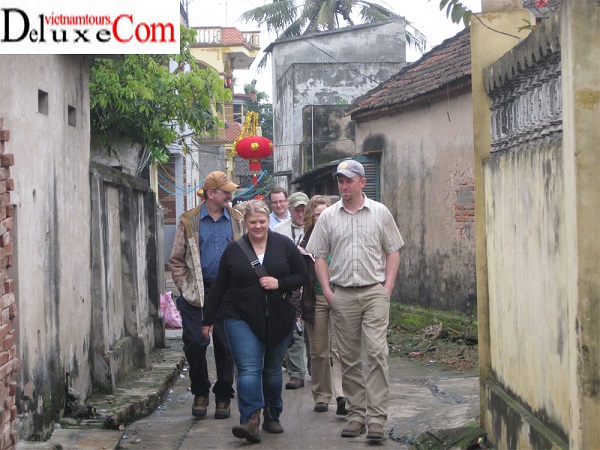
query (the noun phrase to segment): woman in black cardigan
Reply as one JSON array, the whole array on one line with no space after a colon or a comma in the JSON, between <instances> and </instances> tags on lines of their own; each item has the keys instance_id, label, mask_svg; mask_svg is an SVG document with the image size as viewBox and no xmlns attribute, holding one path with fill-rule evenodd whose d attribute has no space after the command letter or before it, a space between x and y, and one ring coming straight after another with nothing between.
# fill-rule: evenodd
<instances>
[{"instance_id":1,"label":"woman in black cardigan","mask_svg":"<svg viewBox=\"0 0 600 450\"><path fill-rule=\"evenodd\" d=\"M245 240L269 275L259 278L239 243L235 241L229 244L222 256L217 277L212 286L204 307L203 332L207 338L216 317L223 320L235 363L238 369L237 386L238 405L240 412L240 425L232 428L233 435L251 442L260 442L260 413L264 406L264 430L273 433L282 433L283 429L278 419L282 411L282 366L283 358L291 341L296 312L289 300L289 293L303 285L307 277L306 267L299 251L289 238L269 231L269 210L263 201L253 200L244 207L244 223L248 232L239 240Z\"/></svg>"}]
</instances>

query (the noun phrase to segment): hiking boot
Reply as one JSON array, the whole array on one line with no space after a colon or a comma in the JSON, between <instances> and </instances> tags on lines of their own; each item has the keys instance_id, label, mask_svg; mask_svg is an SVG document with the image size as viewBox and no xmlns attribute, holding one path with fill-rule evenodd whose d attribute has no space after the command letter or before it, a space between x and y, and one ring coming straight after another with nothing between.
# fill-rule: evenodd
<instances>
[{"instance_id":1,"label":"hiking boot","mask_svg":"<svg viewBox=\"0 0 600 450\"><path fill-rule=\"evenodd\" d=\"M365 425L357 421L350 421L348 425L342 430L341 437L349 437L351 438L358 437L366 432L366 428Z\"/></svg>"},{"instance_id":2,"label":"hiking boot","mask_svg":"<svg viewBox=\"0 0 600 450\"><path fill-rule=\"evenodd\" d=\"M346 409L346 401L345 397L337 397L336 401L337 403L336 415L346 416L348 413Z\"/></svg>"},{"instance_id":3,"label":"hiking boot","mask_svg":"<svg viewBox=\"0 0 600 450\"><path fill-rule=\"evenodd\" d=\"M275 434L283 433L284 429L278 419L273 419L269 416L267 407L265 406L263 416L264 414L264 421L262 427L262 429L270 433Z\"/></svg>"},{"instance_id":4,"label":"hiking boot","mask_svg":"<svg viewBox=\"0 0 600 450\"><path fill-rule=\"evenodd\" d=\"M209 399L208 396L196 395L193 404L192 409L192 413L194 417L205 417L207 413L207 407L209 403Z\"/></svg>"},{"instance_id":5,"label":"hiking boot","mask_svg":"<svg viewBox=\"0 0 600 450\"><path fill-rule=\"evenodd\" d=\"M317 402L313 408L315 412L327 412L328 410L328 404L324 402Z\"/></svg>"},{"instance_id":6,"label":"hiking boot","mask_svg":"<svg viewBox=\"0 0 600 450\"><path fill-rule=\"evenodd\" d=\"M216 405L214 417L216 419L226 419L230 417L230 403L231 403L230 399L217 399L216 401Z\"/></svg>"},{"instance_id":7,"label":"hiking boot","mask_svg":"<svg viewBox=\"0 0 600 450\"><path fill-rule=\"evenodd\" d=\"M294 390L299 388L303 388L305 385L304 380L301 379L296 377L291 377L287 384L286 382L285 388L288 390Z\"/></svg>"},{"instance_id":8,"label":"hiking boot","mask_svg":"<svg viewBox=\"0 0 600 450\"><path fill-rule=\"evenodd\" d=\"M372 423L368 425L368 432L366 437L368 441L375 442L382 442L385 438L384 433L384 429L382 425L377 423Z\"/></svg>"},{"instance_id":9,"label":"hiking boot","mask_svg":"<svg viewBox=\"0 0 600 450\"><path fill-rule=\"evenodd\" d=\"M232 431L233 435L238 438L243 439L251 443L257 443L261 442L260 429L259 431L260 420L260 416L261 410L259 409L250 415L244 424L233 426Z\"/></svg>"}]
</instances>

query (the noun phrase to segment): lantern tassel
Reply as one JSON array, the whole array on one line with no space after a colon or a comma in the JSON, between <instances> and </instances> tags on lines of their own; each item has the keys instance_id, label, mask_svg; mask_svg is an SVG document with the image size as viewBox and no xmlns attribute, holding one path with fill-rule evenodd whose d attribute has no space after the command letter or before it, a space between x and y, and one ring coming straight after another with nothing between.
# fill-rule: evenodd
<instances>
[{"instance_id":1,"label":"lantern tassel","mask_svg":"<svg viewBox=\"0 0 600 450\"><path fill-rule=\"evenodd\" d=\"M258 178L256 173L254 173L252 178L252 182L253 186L257 186L258 182Z\"/></svg>"}]
</instances>

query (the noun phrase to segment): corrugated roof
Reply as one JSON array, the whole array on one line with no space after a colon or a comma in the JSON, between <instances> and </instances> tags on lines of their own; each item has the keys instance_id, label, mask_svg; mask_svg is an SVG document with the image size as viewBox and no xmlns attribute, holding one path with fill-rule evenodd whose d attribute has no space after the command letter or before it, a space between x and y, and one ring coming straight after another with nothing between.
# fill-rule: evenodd
<instances>
[{"instance_id":1,"label":"corrugated roof","mask_svg":"<svg viewBox=\"0 0 600 450\"><path fill-rule=\"evenodd\" d=\"M451 38L447 39L422 56L419 60L405 67L395 75L364 95L356 99L345 112L352 115L354 119L362 115L396 108L416 102L421 97L426 97L430 94L443 88L466 81L470 81L471 72L470 49L470 31L466 29Z\"/></svg>"}]
</instances>

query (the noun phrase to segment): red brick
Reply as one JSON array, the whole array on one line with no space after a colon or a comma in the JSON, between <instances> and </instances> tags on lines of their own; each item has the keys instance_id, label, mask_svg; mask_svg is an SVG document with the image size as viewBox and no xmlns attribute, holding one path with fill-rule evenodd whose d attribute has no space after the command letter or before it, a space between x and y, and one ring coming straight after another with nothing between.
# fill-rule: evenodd
<instances>
[{"instance_id":1,"label":"red brick","mask_svg":"<svg viewBox=\"0 0 600 450\"><path fill-rule=\"evenodd\" d=\"M13 319L14 318L18 315L17 310L17 304L15 303L9 306L9 319Z\"/></svg>"},{"instance_id":2,"label":"red brick","mask_svg":"<svg viewBox=\"0 0 600 450\"><path fill-rule=\"evenodd\" d=\"M0 141L3 142L8 142L10 139L10 131L8 130L0 130Z\"/></svg>"},{"instance_id":3,"label":"red brick","mask_svg":"<svg viewBox=\"0 0 600 450\"><path fill-rule=\"evenodd\" d=\"M6 294L5 294L0 297L4 308L6 308L15 303L15 299L14 294L10 293ZM0 278L0 279L4 280L5 276L1 277Z\"/></svg>"},{"instance_id":4,"label":"red brick","mask_svg":"<svg viewBox=\"0 0 600 450\"><path fill-rule=\"evenodd\" d=\"M16 359L12 359L12 368L13 372L19 372L21 367L21 362L20 360L15 358Z\"/></svg>"},{"instance_id":5,"label":"red brick","mask_svg":"<svg viewBox=\"0 0 600 450\"><path fill-rule=\"evenodd\" d=\"M9 255L7 259L6 267L12 267L13 265L13 256L11 255Z\"/></svg>"},{"instance_id":6,"label":"red brick","mask_svg":"<svg viewBox=\"0 0 600 450\"><path fill-rule=\"evenodd\" d=\"M0 155L4 153L5 148L5 144L4 143L0 141Z\"/></svg>"},{"instance_id":7,"label":"red brick","mask_svg":"<svg viewBox=\"0 0 600 450\"><path fill-rule=\"evenodd\" d=\"M6 279L4 283L5 291L9 293L15 292L14 291L14 280L12 279Z\"/></svg>"},{"instance_id":8,"label":"red brick","mask_svg":"<svg viewBox=\"0 0 600 450\"><path fill-rule=\"evenodd\" d=\"M6 219L2 220L2 225L8 230L12 229L14 225L14 221L13 217L7 217Z\"/></svg>"},{"instance_id":9,"label":"red brick","mask_svg":"<svg viewBox=\"0 0 600 450\"><path fill-rule=\"evenodd\" d=\"M11 241L11 233L7 232L0 236L0 245L4 246L4 247L8 245Z\"/></svg>"},{"instance_id":10,"label":"red brick","mask_svg":"<svg viewBox=\"0 0 600 450\"><path fill-rule=\"evenodd\" d=\"M7 246L2 247L5 251L5 256L7 256L12 255L13 251L13 243L11 242L6 245ZM11 290L7 289L7 291L11 292L14 290L10 289ZM6 263L4 264L6 264L4 267L8 264Z\"/></svg>"},{"instance_id":11,"label":"red brick","mask_svg":"<svg viewBox=\"0 0 600 450\"><path fill-rule=\"evenodd\" d=\"M1 155L0 156L0 166L5 167L9 167L14 165L14 154L3 154Z\"/></svg>"},{"instance_id":12,"label":"red brick","mask_svg":"<svg viewBox=\"0 0 600 450\"><path fill-rule=\"evenodd\" d=\"M13 423L16 420L17 416L17 409L16 405L10 408L11 415L11 419L10 419Z\"/></svg>"},{"instance_id":13,"label":"red brick","mask_svg":"<svg viewBox=\"0 0 600 450\"><path fill-rule=\"evenodd\" d=\"M10 316L10 312L9 308L6 308L0 311L0 324L4 324L9 322Z\"/></svg>"},{"instance_id":14,"label":"red brick","mask_svg":"<svg viewBox=\"0 0 600 450\"><path fill-rule=\"evenodd\" d=\"M10 382L9 385L9 394L7 395L12 395L12 396L16 395L17 389L17 382Z\"/></svg>"},{"instance_id":15,"label":"red brick","mask_svg":"<svg viewBox=\"0 0 600 450\"><path fill-rule=\"evenodd\" d=\"M10 204L12 205L6 205L6 214L3 218L10 217L12 218L14 215L14 205Z\"/></svg>"},{"instance_id":16,"label":"red brick","mask_svg":"<svg viewBox=\"0 0 600 450\"><path fill-rule=\"evenodd\" d=\"M14 179L11 178L6 181L6 189L10 191L14 191Z\"/></svg>"},{"instance_id":17,"label":"red brick","mask_svg":"<svg viewBox=\"0 0 600 450\"><path fill-rule=\"evenodd\" d=\"M13 346L15 345L16 337L15 332L11 332L7 334L7 335L3 340L2 348L3 350L7 350Z\"/></svg>"},{"instance_id":18,"label":"red brick","mask_svg":"<svg viewBox=\"0 0 600 450\"><path fill-rule=\"evenodd\" d=\"M0 423L4 424L9 423L10 423L10 409L8 408L4 408L0 410Z\"/></svg>"},{"instance_id":19,"label":"red brick","mask_svg":"<svg viewBox=\"0 0 600 450\"><path fill-rule=\"evenodd\" d=\"M11 205L11 197L9 192L4 192L6 193L0 194L0 206L8 206L10 203Z\"/></svg>"},{"instance_id":20,"label":"red brick","mask_svg":"<svg viewBox=\"0 0 600 450\"><path fill-rule=\"evenodd\" d=\"M12 367L12 362L9 362L5 364L0 366L0 379L5 379L13 372Z\"/></svg>"},{"instance_id":21,"label":"red brick","mask_svg":"<svg viewBox=\"0 0 600 450\"><path fill-rule=\"evenodd\" d=\"M12 331L14 327L14 323L11 321L8 322L0 325L0 340L2 340L8 335L10 331ZM2 379L1 376L0 379Z\"/></svg>"},{"instance_id":22,"label":"red brick","mask_svg":"<svg viewBox=\"0 0 600 450\"><path fill-rule=\"evenodd\" d=\"M0 353L0 366L4 365L5 364L9 361L9 355L8 351L6 352L4 352Z\"/></svg>"},{"instance_id":23,"label":"red brick","mask_svg":"<svg viewBox=\"0 0 600 450\"><path fill-rule=\"evenodd\" d=\"M16 358L16 346L11 348L8 351L9 355L9 359L11 360Z\"/></svg>"},{"instance_id":24,"label":"red brick","mask_svg":"<svg viewBox=\"0 0 600 450\"><path fill-rule=\"evenodd\" d=\"M15 406L15 397L13 396L9 396L4 402L4 409L9 410L14 406Z\"/></svg>"}]
</instances>

